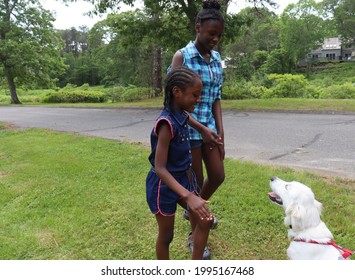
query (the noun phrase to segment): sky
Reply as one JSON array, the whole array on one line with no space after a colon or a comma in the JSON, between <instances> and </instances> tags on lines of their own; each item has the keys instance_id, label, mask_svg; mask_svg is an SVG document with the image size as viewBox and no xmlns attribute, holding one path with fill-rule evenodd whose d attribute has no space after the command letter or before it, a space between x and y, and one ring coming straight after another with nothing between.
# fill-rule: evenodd
<instances>
[{"instance_id":1,"label":"sky","mask_svg":"<svg viewBox=\"0 0 355 280\"><path fill-rule=\"evenodd\" d=\"M51 11L55 13L56 20L54 23L54 27L58 29L69 29L73 27L77 28L84 25L90 28L98 21L104 19L104 17L96 16L90 17L84 13L91 11L93 6L90 3L78 0L77 2L73 2L68 4L69 5L62 4L60 0L40 0L44 8ZM274 0L280 7L275 11L280 14L288 4L293 3L297 3L299 0ZM240 9L245 7L243 0L238 0L238 5L232 4L230 6L230 10L237 13ZM123 7L122 11L129 9L128 7Z\"/></svg>"}]
</instances>

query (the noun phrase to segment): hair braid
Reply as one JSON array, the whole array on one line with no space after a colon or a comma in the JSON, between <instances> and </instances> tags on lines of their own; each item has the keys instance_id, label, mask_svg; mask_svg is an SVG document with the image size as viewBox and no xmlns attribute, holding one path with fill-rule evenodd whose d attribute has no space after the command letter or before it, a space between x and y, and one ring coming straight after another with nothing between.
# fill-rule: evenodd
<instances>
[{"instance_id":1,"label":"hair braid","mask_svg":"<svg viewBox=\"0 0 355 280\"><path fill-rule=\"evenodd\" d=\"M171 108L173 97L173 91L174 87L178 87L182 90L184 90L188 87L193 85L194 80L200 77L194 71L185 66L180 66L180 67L173 69L167 76L165 80L165 91L164 106L170 110L171 110Z\"/></svg>"}]
</instances>

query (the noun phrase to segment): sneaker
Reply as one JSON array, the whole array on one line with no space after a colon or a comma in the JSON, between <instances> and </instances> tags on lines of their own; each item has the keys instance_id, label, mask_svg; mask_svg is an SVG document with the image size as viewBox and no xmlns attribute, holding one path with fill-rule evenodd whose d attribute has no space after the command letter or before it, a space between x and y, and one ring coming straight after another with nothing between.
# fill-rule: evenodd
<instances>
[{"instance_id":1,"label":"sneaker","mask_svg":"<svg viewBox=\"0 0 355 280\"><path fill-rule=\"evenodd\" d=\"M210 260L211 258L211 253L209 249L205 246L203 254L202 260ZM194 246L192 239L192 233L191 231L188 235L188 239L187 240L189 249L191 254L192 254L193 250L193 246Z\"/></svg>"},{"instance_id":2,"label":"sneaker","mask_svg":"<svg viewBox=\"0 0 355 280\"><path fill-rule=\"evenodd\" d=\"M216 229L218 225L218 221L216 217L213 214L213 220L212 220L210 229ZM188 210L185 209L183 213L183 217L184 219L189 220L189 214Z\"/></svg>"},{"instance_id":3,"label":"sneaker","mask_svg":"<svg viewBox=\"0 0 355 280\"><path fill-rule=\"evenodd\" d=\"M189 218L189 214L188 210L185 209L183 213L183 218L187 220L191 219Z\"/></svg>"},{"instance_id":4,"label":"sneaker","mask_svg":"<svg viewBox=\"0 0 355 280\"><path fill-rule=\"evenodd\" d=\"M212 221L210 227L210 229L216 229L218 225L218 222L217 218L213 215L212 217Z\"/></svg>"}]
</instances>

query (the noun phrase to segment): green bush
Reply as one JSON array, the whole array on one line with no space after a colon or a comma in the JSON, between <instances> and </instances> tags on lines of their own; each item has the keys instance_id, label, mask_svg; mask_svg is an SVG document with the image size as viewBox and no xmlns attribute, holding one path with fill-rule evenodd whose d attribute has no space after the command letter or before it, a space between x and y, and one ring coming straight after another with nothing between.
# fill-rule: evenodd
<instances>
[{"instance_id":1,"label":"green bush","mask_svg":"<svg viewBox=\"0 0 355 280\"><path fill-rule=\"evenodd\" d=\"M353 83L345 83L341 85L332 85L326 88L324 88L322 93L319 98L326 99L355 99L355 84Z\"/></svg>"},{"instance_id":2,"label":"green bush","mask_svg":"<svg viewBox=\"0 0 355 280\"><path fill-rule=\"evenodd\" d=\"M106 98L104 92L89 90L91 91L85 90L76 89L74 90L69 90L66 88L61 89L63 90L55 91L51 91L45 95L42 99L42 102L47 103L101 103L106 101Z\"/></svg>"},{"instance_id":3,"label":"green bush","mask_svg":"<svg viewBox=\"0 0 355 280\"><path fill-rule=\"evenodd\" d=\"M154 90L151 88L142 87L138 87L131 85L127 87L119 86L105 89L105 95L107 99L112 101L113 102L128 102L137 101L149 98L152 98L154 95Z\"/></svg>"},{"instance_id":4,"label":"green bush","mask_svg":"<svg viewBox=\"0 0 355 280\"><path fill-rule=\"evenodd\" d=\"M321 95L323 91L322 88L312 85L307 85L305 88L305 95L304 97L317 99L320 98Z\"/></svg>"},{"instance_id":5,"label":"green bush","mask_svg":"<svg viewBox=\"0 0 355 280\"><path fill-rule=\"evenodd\" d=\"M123 94L125 90L125 87L119 86L115 87L110 87L105 89L105 95L107 100L109 100L114 103L117 102L121 101L121 97Z\"/></svg>"},{"instance_id":6,"label":"green bush","mask_svg":"<svg viewBox=\"0 0 355 280\"><path fill-rule=\"evenodd\" d=\"M246 99L258 99L271 94L272 90L267 88L263 86L255 86L253 82L241 82L236 84L223 87L223 93L222 98L225 99L239 99L237 100Z\"/></svg>"},{"instance_id":7,"label":"green bush","mask_svg":"<svg viewBox=\"0 0 355 280\"><path fill-rule=\"evenodd\" d=\"M125 88L125 89L121 97L121 101L125 101L128 102L141 100L153 97L154 96L154 92L153 89L144 87L137 87L132 86Z\"/></svg>"},{"instance_id":8,"label":"green bush","mask_svg":"<svg viewBox=\"0 0 355 280\"><path fill-rule=\"evenodd\" d=\"M242 81L234 84L224 85L222 91L222 99L233 100L251 99L253 97L247 82Z\"/></svg>"},{"instance_id":9,"label":"green bush","mask_svg":"<svg viewBox=\"0 0 355 280\"><path fill-rule=\"evenodd\" d=\"M237 100L244 99L247 97L243 96L243 95L241 91L240 92L240 87L236 86L224 86L222 92L222 99L229 100Z\"/></svg>"},{"instance_id":10,"label":"green bush","mask_svg":"<svg viewBox=\"0 0 355 280\"><path fill-rule=\"evenodd\" d=\"M273 83L271 88L273 92L271 97L284 98L282 97L295 98L299 98L306 97L306 87L309 85L306 79L303 75L281 74L269 74L268 79Z\"/></svg>"}]
</instances>

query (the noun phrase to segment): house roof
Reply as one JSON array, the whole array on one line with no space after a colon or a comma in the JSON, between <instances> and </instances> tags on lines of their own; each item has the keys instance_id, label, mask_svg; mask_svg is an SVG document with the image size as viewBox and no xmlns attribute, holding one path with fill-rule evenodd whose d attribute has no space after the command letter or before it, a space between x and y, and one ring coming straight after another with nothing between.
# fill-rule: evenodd
<instances>
[{"instance_id":1,"label":"house roof","mask_svg":"<svg viewBox=\"0 0 355 280\"><path fill-rule=\"evenodd\" d=\"M337 37L333 38L328 38L324 39L324 43L322 45L322 50L328 50L341 49L341 40Z\"/></svg>"}]
</instances>

